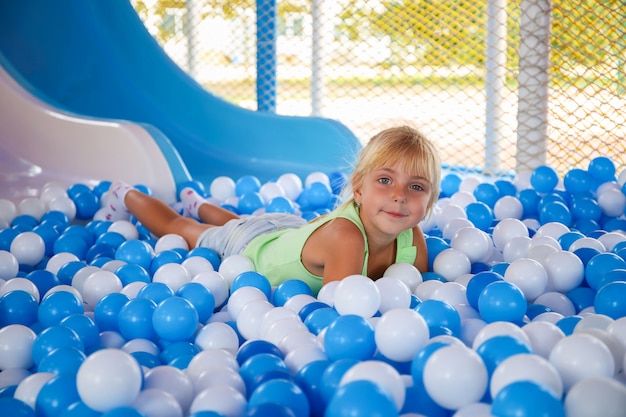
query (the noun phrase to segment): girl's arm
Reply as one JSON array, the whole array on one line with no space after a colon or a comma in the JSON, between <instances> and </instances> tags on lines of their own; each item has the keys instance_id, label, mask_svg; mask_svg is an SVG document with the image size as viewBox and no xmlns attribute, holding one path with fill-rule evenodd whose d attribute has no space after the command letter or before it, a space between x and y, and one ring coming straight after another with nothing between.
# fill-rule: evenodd
<instances>
[{"instance_id":1,"label":"girl's arm","mask_svg":"<svg viewBox=\"0 0 626 417\"><path fill-rule=\"evenodd\" d=\"M422 230L419 225L413 228L413 244L417 249L417 253L414 265L419 271L423 273L429 271L428 262L428 252L425 239L424 234Z\"/></svg>"}]
</instances>

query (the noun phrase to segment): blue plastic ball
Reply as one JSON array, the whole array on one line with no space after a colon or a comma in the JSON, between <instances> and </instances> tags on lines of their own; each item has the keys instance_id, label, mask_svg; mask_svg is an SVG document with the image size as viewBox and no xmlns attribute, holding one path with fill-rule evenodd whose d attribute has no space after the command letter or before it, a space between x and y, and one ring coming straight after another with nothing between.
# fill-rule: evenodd
<instances>
[{"instance_id":1,"label":"blue plastic ball","mask_svg":"<svg viewBox=\"0 0 626 417\"><path fill-rule=\"evenodd\" d=\"M263 292L268 300L271 299L271 295L272 289L271 285L268 279L263 275L255 271L245 271L238 275L234 278L230 288L230 293L233 294L237 290L243 287L248 286L254 287L258 289Z\"/></svg>"},{"instance_id":2,"label":"blue plastic ball","mask_svg":"<svg viewBox=\"0 0 626 417\"><path fill-rule=\"evenodd\" d=\"M113 272L120 278L123 286L125 286L133 282L139 282L150 283L151 279L149 274L147 270L140 265L136 264L123 264Z\"/></svg>"},{"instance_id":3,"label":"blue plastic ball","mask_svg":"<svg viewBox=\"0 0 626 417\"><path fill-rule=\"evenodd\" d=\"M0 328L12 324L20 324L28 327L35 323L37 319L39 304L33 295L26 291L20 290L14 290L0 296Z\"/></svg>"},{"instance_id":4,"label":"blue plastic ball","mask_svg":"<svg viewBox=\"0 0 626 417\"><path fill-rule=\"evenodd\" d=\"M181 264L185 258L181 254L176 251L172 250L164 250L154 255L150 263L150 266L148 270L150 275L154 276L155 272L162 266L166 264L173 263Z\"/></svg>"},{"instance_id":5,"label":"blue plastic ball","mask_svg":"<svg viewBox=\"0 0 626 417\"><path fill-rule=\"evenodd\" d=\"M565 417L565 412L563 402L552 395L545 387L528 380L524 380L514 382L502 388L497 394L493 400L492 405L492 415L500 417L533 417L538 416L561 417Z\"/></svg>"},{"instance_id":6,"label":"blue plastic ball","mask_svg":"<svg viewBox=\"0 0 626 417\"><path fill-rule=\"evenodd\" d=\"M491 376L498 365L511 356L518 354L532 353L530 348L518 338L507 335L497 335L486 340L477 347L476 351L482 359L486 366L489 375Z\"/></svg>"},{"instance_id":7,"label":"blue plastic ball","mask_svg":"<svg viewBox=\"0 0 626 417\"><path fill-rule=\"evenodd\" d=\"M257 177L250 175L246 175L239 177L235 184L235 195L240 197L248 193L255 193L259 191L261 187L261 182Z\"/></svg>"},{"instance_id":8,"label":"blue plastic ball","mask_svg":"<svg viewBox=\"0 0 626 417\"><path fill-rule=\"evenodd\" d=\"M571 232L567 232L560 236L557 240L563 250L568 250L572 243L581 238L585 237L585 235L580 232L576 231L569 231Z\"/></svg>"},{"instance_id":9,"label":"blue plastic ball","mask_svg":"<svg viewBox=\"0 0 626 417\"><path fill-rule=\"evenodd\" d=\"M547 165L543 165L534 169L531 174L530 181L531 185L537 192L542 193L547 193L552 191L557 185L559 180L557 171L553 168Z\"/></svg>"},{"instance_id":10,"label":"blue plastic ball","mask_svg":"<svg viewBox=\"0 0 626 417\"><path fill-rule=\"evenodd\" d=\"M2 250L10 252L10 247L13 240L21 233L17 230L12 228L7 228L0 230L0 250Z\"/></svg>"},{"instance_id":11,"label":"blue plastic ball","mask_svg":"<svg viewBox=\"0 0 626 417\"><path fill-rule=\"evenodd\" d=\"M238 212L245 215L248 214L253 214L255 211L264 207L265 203L262 196L257 192L246 192L240 196L238 201L237 208Z\"/></svg>"},{"instance_id":12,"label":"blue plastic ball","mask_svg":"<svg viewBox=\"0 0 626 417\"><path fill-rule=\"evenodd\" d=\"M32 355L34 363L38 365L44 357L54 350L61 347L73 347L81 351L84 351L84 346L78 335L70 328L60 325L45 328L41 333L38 334L33 343L32 350Z\"/></svg>"},{"instance_id":13,"label":"blue plastic ball","mask_svg":"<svg viewBox=\"0 0 626 417\"><path fill-rule=\"evenodd\" d=\"M265 208L267 213L289 213L293 214L295 211L295 206L291 200L283 196L276 196L269 201Z\"/></svg>"},{"instance_id":14,"label":"blue plastic ball","mask_svg":"<svg viewBox=\"0 0 626 417\"><path fill-rule=\"evenodd\" d=\"M375 416L396 416L398 413L393 398L386 392L373 382L368 380L356 380L340 386L335 394L330 400L325 413L325 417Z\"/></svg>"},{"instance_id":15,"label":"blue plastic ball","mask_svg":"<svg viewBox=\"0 0 626 417\"><path fill-rule=\"evenodd\" d=\"M318 308L310 312L303 321L306 326L311 333L317 335L326 328L332 323L339 317L339 313L333 308L326 306L327 307Z\"/></svg>"},{"instance_id":16,"label":"blue plastic ball","mask_svg":"<svg viewBox=\"0 0 626 417\"><path fill-rule=\"evenodd\" d=\"M112 331L119 332L118 318L120 311L125 304L129 301L129 297L121 293L113 293L103 296L94 309L94 320L97 326L100 331Z\"/></svg>"},{"instance_id":17,"label":"blue plastic ball","mask_svg":"<svg viewBox=\"0 0 626 417\"><path fill-rule=\"evenodd\" d=\"M501 196L515 196L517 193L517 189L514 183L509 180L501 179L500 180L496 180L494 183L498 189Z\"/></svg>"},{"instance_id":18,"label":"blue plastic ball","mask_svg":"<svg viewBox=\"0 0 626 417\"><path fill-rule=\"evenodd\" d=\"M533 189L524 189L519 192L518 198L521 203L523 207L523 218L534 218L538 216L538 208L541 198L541 197L537 191Z\"/></svg>"},{"instance_id":19,"label":"blue plastic ball","mask_svg":"<svg viewBox=\"0 0 626 417\"><path fill-rule=\"evenodd\" d=\"M568 207L563 203L558 201L554 201L548 203L541 207L539 214L539 220L542 225L548 223L552 222L556 222L561 223L569 227L572 222L572 215Z\"/></svg>"},{"instance_id":20,"label":"blue plastic ball","mask_svg":"<svg viewBox=\"0 0 626 417\"><path fill-rule=\"evenodd\" d=\"M327 326L324 338L324 348L327 355L330 360L336 360L350 358L360 360L364 360L371 359L376 351L376 345L373 326L364 318L356 315L344 315L338 317L331 323ZM323 308L312 313L323 311Z\"/></svg>"},{"instance_id":21,"label":"blue plastic ball","mask_svg":"<svg viewBox=\"0 0 626 417\"><path fill-rule=\"evenodd\" d=\"M166 299L174 295L173 291L167 284L160 282L151 282L140 289L137 293L136 298L143 298L148 299L152 301L157 304Z\"/></svg>"},{"instance_id":22,"label":"blue plastic ball","mask_svg":"<svg viewBox=\"0 0 626 417\"><path fill-rule=\"evenodd\" d=\"M150 265L154 255L153 250L150 246L143 241L139 240L129 240L122 243L115 252L115 259L123 261L127 263L141 265L145 270L150 270Z\"/></svg>"},{"instance_id":23,"label":"blue plastic ball","mask_svg":"<svg viewBox=\"0 0 626 417\"><path fill-rule=\"evenodd\" d=\"M314 210L321 208L328 208L330 202L332 197L332 192L326 184L319 182L314 182L307 187L306 192L308 204L308 207Z\"/></svg>"},{"instance_id":24,"label":"blue plastic ball","mask_svg":"<svg viewBox=\"0 0 626 417\"><path fill-rule=\"evenodd\" d=\"M37 369L38 372L47 372L59 375L67 375L75 377L79 368L86 358L85 353L75 347L67 346L63 346L50 351L39 363Z\"/></svg>"},{"instance_id":25,"label":"blue plastic ball","mask_svg":"<svg viewBox=\"0 0 626 417\"><path fill-rule=\"evenodd\" d=\"M345 373L353 366L359 362L360 360L349 358L333 361L326 367L321 376L320 382L321 386L320 391L325 404L329 402L339 386L341 380Z\"/></svg>"},{"instance_id":26,"label":"blue plastic ball","mask_svg":"<svg viewBox=\"0 0 626 417\"><path fill-rule=\"evenodd\" d=\"M256 405L252 407L248 407L243 417L295 417L295 415L292 410L291 410L284 405L279 403L271 402L265 402ZM200 417L218 417L217 415L195 415L193 416ZM224 417L220 414L219 417Z\"/></svg>"},{"instance_id":27,"label":"blue plastic ball","mask_svg":"<svg viewBox=\"0 0 626 417\"><path fill-rule=\"evenodd\" d=\"M298 313L300 319L304 322L310 314L314 312L315 310L325 308L329 308L331 307L327 304L323 302L317 301L312 302L308 303L302 307Z\"/></svg>"},{"instance_id":28,"label":"blue plastic ball","mask_svg":"<svg viewBox=\"0 0 626 417\"><path fill-rule=\"evenodd\" d=\"M7 416L16 417L35 417L35 410L31 406L24 402L18 399L11 397L0 397L0 408Z\"/></svg>"},{"instance_id":29,"label":"blue plastic ball","mask_svg":"<svg viewBox=\"0 0 626 417\"><path fill-rule=\"evenodd\" d=\"M89 189L70 196L76 207L76 219L89 219L93 218L94 214L100 209L100 201L97 195L93 191Z\"/></svg>"},{"instance_id":30,"label":"blue plastic ball","mask_svg":"<svg viewBox=\"0 0 626 417\"><path fill-rule=\"evenodd\" d=\"M602 314L610 317L615 320L626 317L626 281L615 281L605 285L599 289L595 298L594 303L595 312L598 314Z\"/></svg>"},{"instance_id":31,"label":"blue plastic ball","mask_svg":"<svg viewBox=\"0 0 626 417\"><path fill-rule=\"evenodd\" d=\"M246 388L246 392L251 393L263 382L275 378L283 378L290 379L291 375L290 371L283 359L283 358L272 353L260 353L250 357L240 365L239 373L244 381Z\"/></svg>"},{"instance_id":32,"label":"blue plastic ball","mask_svg":"<svg viewBox=\"0 0 626 417\"><path fill-rule=\"evenodd\" d=\"M71 233L63 233L56 239L53 245L53 252L56 254L64 252L72 253L79 259L85 259L87 252L89 248L89 243L85 239L85 238L77 234Z\"/></svg>"},{"instance_id":33,"label":"blue plastic ball","mask_svg":"<svg viewBox=\"0 0 626 417\"><path fill-rule=\"evenodd\" d=\"M98 347L100 341L99 336L100 331L96 325L95 320L84 314L72 314L62 319L59 324L74 330L82 342L86 353L91 353L92 350Z\"/></svg>"},{"instance_id":34,"label":"blue plastic ball","mask_svg":"<svg viewBox=\"0 0 626 417\"><path fill-rule=\"evenodd\" d=\"M615 180L616 166L610 158L603 156L599 156L592 159L589 164L588 169L589 174L597 180L601 182L606 182Z\"/></svg>"},{"instance_id":35,"label":"blue plastic ball","mask_svg":"<svg viewBox=\"0 0 626 417\"><path fill-rule=\"evenodd\" d=\"M605 253L600 253L592 257L585 266L585 279L590 288L595 290L599 290L599 284L604 275L613 270L618 269L626 269L626 261L614 253L607 252Z\"/></svg>"},{"instance_id":36,"label":"blue plastic ball","mask_svg":"<svg viewBox=\"0 0 626 417\"><path fill-rule=\"evenodd\" d=\"M484 182L477 185L473 190L473 194L477 201L484 203L492 209L497 201L501 196L499 190L494 184Z\"/></svg>"},{"instance_id":37,"label":"blue plastic ball","mask_svg":"<svg viewBox=\"0 0 626 417\"><path fill-rule=\"evenodd\" d=\"M297 384L290 380L282 379L271 379L260 384L251 394L248 401L248 407L253 408L265 403L271 403L280 404L292 411L295 417L310 417L310 408L308 400L305 393Z\"/></svg>"},{"instance_id":38,"label":"blue plastic ball","mask_svg":"<svg viewBox=\"0 0 626 417\"><path fill-rule=\"evenodd\" d=\"M487 285L481 292L478 299L478 310L482 319L488 323L498 321L521 322L526 312L527 306L527 301L522 291L515 285L509 282L503 280L493 282Z\"/></svg>"},{"instance_id":39,"label":"blue plastic ball","mask_svg":"<svg viewBox=\"0 0 626 417\"><path fill-rule=\"evenodd\" d=\"M444 330L448 330L454 337L460 337L461 331L461 319L459 313L451 305L444 301L433 299L423 301L415 309L425 320L429 328L431 337L438 334L448 333Z\"/></svg>"},{"instance_id":40,"label":"blue plastic ball","mask_svg":"<svg viewBox=\"0 0 626 417\"><path fill-rule=\"evenodd\" d=\"M335 195L339 195L342 191L346 184L348 180L348 176L342 172L336 171L332 172L328 175L332 193Z\"/></svg>"},{"instance_id":41,"label":"blue plastic ball","mask_svg":"<svg viewBox=\"0 0 626 417\"><path fill-rule=\"evenodd\" d=\"M197 329L199 322L199 318L198 313L192 303L185 298L177 296L172 296L159 303L153 313L152 318L152 324L156 333L160 337L170 341L182 341L191 338Z\"/></svg>"},{"instance_id":42,"label":"blue plastic ball","mask_svg":"<svg viewBox=\"0 0 626 417\"><path fill-rule=\"evenodd\" d=\"M493 212L490 206L484 202L480 201L476 201L468 204L465 208L466 215L468 220L477 228L483 231L487 231L493 224L494 216Z\"/></svg>"},{"instance_id":43,"label":"blue plastic ball","mask_svg":"<svg viewBox=\"0 0 626 417\"><path fill-rule=\"evenodd\" d=\"M59 324L61 320L73 314L80 314L84 313L84 307L82 301L73 293L66 291L57 291L45 296L43 300L40 303L38 311L38 317L39 321L43 326L48 327Z\"/></svg>"},{"instance_id":44,"label":"blue plastic ball","mask_svg":"<svg viewBox=\"0 0 626 417\"><path fill-rule=\"evenodd\" d=\"M596 222L600 220L602 216L602 211L597 201L590 197L577 197L575 196L572 200L570 208L572 218L576 221L580 219L588 219Z\"/></svg>"},{"instance_id":45,"label":"blue plastic ball","mask_svg":"<svg viewBox=\"0 0 626 417\"><path fill-rule=\"evenodd\" d=\"M256 340L251 340L241 346L237 352L236 359L240 366L249 359L254 356L262 353L266 354L270 354L274 355L279 358L284 359L284 355L280 349L274 344L268 341L261 339L254 339Z\"/></svg>"},{"instance_id":46,"label":"blue plastic ball","mask_svg":"<svg viewBox=\"0 0 626 417\"><path fill-rule=\"evenodd\" d=\"M563 181L564 186L566 191L573 194L585 193L591 191L593 185L593 181L591 175L585 170L578 168L574 168L565 174Z\"/></svg>"},{"instance_id":47,"label":"blue plastic ball","mask_svg":"<svg viewBox=\"0 0 626 417\"><path fill-rule=\"evenodd\" d=\"M454 173L448 173L442 177L440 185L442 196L450 197L460 190L459 189L462 179L458 174Z\"/></svg>"},{"instance_id":48,"label":"blue plastic ball","mask_svg":"<svg viewBox=\"0 0 626 417\"><path fill-rule=\"evenodd\" d=\"M450 248L450 245L443 238L437 237L429 236L425 238L426 242L428 256L428 260L429 270L433 271L432 270L433 264L435 259L439 253L446 249Z\"/></svg>"},{"instance_id":49,"label":"blue plastic ball","mask_svg":"<svg viewBox=\"0 0 626 417\"><path fill-rule=\"evenodd\" d=\"M135 298L126 302L119 311L117 318L119 333L127 340L139 338L154 340L158 337L153 325L153 315L156 309L157 305L154 301L146 298Z\"/></svg>"},{"instance_id":50,"label":"blue plastic ball","mask_svg":"<svg viewBox=\"0 0 626 417\"><path fill-rule=\"evenodd\" d=\"M32 229L37 234L43 239L45 247L45 255L49 257L54 255L54 244L56 240L60 235L59 231L51 224L40 224Z\"/></svg>"},{"instance_id":51,"label":"blue plastic ball","mask_svg":"<svg viewBox=\"0 0 626 417\"><path fill-rule=\"evenodd\" d=\"M559 329L561 329L566 336L573 334L575 328L580 320L582 320L582 317L577 315L565 317L557 321L555 324Z\"/></svg>"},{"instance_id":52,"label":"blue plastic ball","mask_svg":"<svg viewBox=\"0 0 626 417\"><path fill-rule=\"evenodd\" d=\"M326 404L323 398L321 380L324 372L332 362L328 360L316 360L306 364L299 370L295 376L295 382L299 385L306 395L311 409L311 416L323 416L324 414Z\"/></svg>"},{"instance_id":53,"label":"blue plastic ball","mask_svg":"<svg viewBox=\"0 0 626 417\"><path fill-rule=\"evenodd\" d=\"M304 281L296 279L290 279L284 281L277 286L274 291L271 297L272 302L274 306L278 307L282 306L291 298L296 295L304 294L313 296L313 293L310 287Z\"/></svg>"},{"instance_id":54,"label":"blue plastic ball","mask_svg":"<svg viewBox=\"0 0 626 417\"><path fill-rule=\"evenodd\" d=\"M214 250L209 248L203 247L198 247L190 250L187 255L187 258L194 256L199 256L203 257L208 260L216 271L218 270L221 263L220 255Z\"/></svg>"},{"instance_id":55,"label":"blue plastic ball","mask_svg":"<svg viewBox=\"0 0 626 417\"><path fill-rule=\"evenodd\" d=\"M205 323L212 315L215 308L215 299L213 294L203 285L197 282L188 282L179 287L175 294L176 295L189 301L198 313L198 319L200 323Z\"/></svg>"}]
</instances>

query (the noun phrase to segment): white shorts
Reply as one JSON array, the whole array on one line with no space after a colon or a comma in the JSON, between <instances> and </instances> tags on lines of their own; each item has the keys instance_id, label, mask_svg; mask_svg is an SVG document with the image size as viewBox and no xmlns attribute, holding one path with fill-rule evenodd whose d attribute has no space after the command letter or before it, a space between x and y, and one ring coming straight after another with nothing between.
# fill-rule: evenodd
<instances>
[{"instance_id":1,"label":"white shorts","mask_svg":"<svg viewBox=\"0 0 626 417\"><path fill-rule=\"evenodd\" d=\"M222 226L211 227L201 234L196 244L196 247L207 247L214 250L223 258L236 254L240 254L250 241L257 236L266 233L287 228L297 228L302 226L308 222L300 216L288 213L268 213L259 215L253 215L231 220Z\"/></svg>"}]
</instances>

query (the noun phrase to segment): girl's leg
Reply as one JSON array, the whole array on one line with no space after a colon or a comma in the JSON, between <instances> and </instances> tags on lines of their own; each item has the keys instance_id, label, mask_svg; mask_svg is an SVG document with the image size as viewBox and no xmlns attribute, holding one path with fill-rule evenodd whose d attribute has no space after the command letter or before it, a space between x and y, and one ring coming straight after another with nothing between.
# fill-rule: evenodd
<instances>
[{"instance_id":1,"label":"girl's leg","mask_svg":"<svg viewBox=\"0 0 626 417\"><path fill-rule=\"evenodd\" d=\"M180 215L168 205L159 199L149 196L138 190L130 189L125 194L123 202L128 211L132 214L151 232L158 237L173 233L182 236L186 241L190 248L194 248L200 235L208 228L213 226L209 224L202 224L191 218L185 217Z\"/></svg>"},{"instance_id":2,"label":"girl's leg","mask_svg":"<svg viewBox=\"0 0 626 417\"><path fill-rule=\"evenodd\" d=\"M231 211L211 203L207 201L194 190L191 188L184 188L180 193L181 200L186 211L191 215L198 218L207 224L220 226L233 219L240 218L236 214Z\"/></svg>"}]
</instances>

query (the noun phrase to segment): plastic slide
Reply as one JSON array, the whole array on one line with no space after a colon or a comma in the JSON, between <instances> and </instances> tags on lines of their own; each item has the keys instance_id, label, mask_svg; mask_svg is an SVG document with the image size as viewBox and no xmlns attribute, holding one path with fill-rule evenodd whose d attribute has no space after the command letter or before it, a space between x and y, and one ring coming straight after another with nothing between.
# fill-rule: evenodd
<instances>
[{"instance_id":1,"label":"plastic slide","mask_svg":"<svg viewBox=\"0 0 626 417\"><path fill-rule=\"evenodd\" d=\"M52 106L76 114L99 118L130 121L155 127L172 143L192 177L208 186L216 176L226 175L235 179L242 175L254 175L264 182L290 171L304 177L314 171L345 171L362 145L352 132L339 122L323 118L282 116L247 110L229 103L207 92L172 61L149 34L128 0L66 0L62 2L44 0L0 1L0 53L16 74L11 74L33 95ZM86 158L98 152L89 149L93 142L85 135L84 151L79 157ZM104 179L114 179L118 174L112 166L110 171L100 173ZM64 142L44 146L63 148ZM146 151L146 158L153 157Z\"/></svg>"},{"instance_id":2,"label":"plastic slide","mask_svg":"<svg viewBox=\"0 0 626 417\"><path fill-rule=\"evenodd\" d=\"M102 180L112 177L122 179L132 184L143 184L149 186L155 195L167 202L175 202L176 184L190 179L189 174L176 151L163 134L153 128L125 121L112 121L82 118L66 112L59 111L33 96L27 91L0 66L0 198L7 199L17 202L26 197L38 195L39 191L50 181L67 186L77 183L82 183L93 186Z\"/></svg>"}]
</instances>

